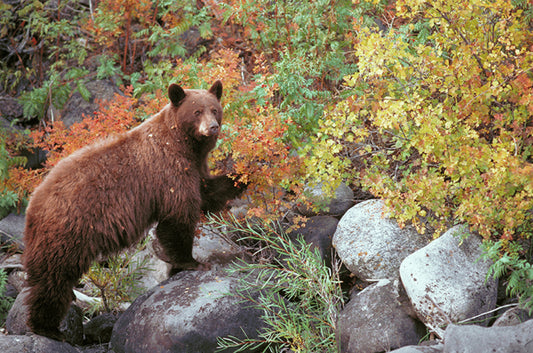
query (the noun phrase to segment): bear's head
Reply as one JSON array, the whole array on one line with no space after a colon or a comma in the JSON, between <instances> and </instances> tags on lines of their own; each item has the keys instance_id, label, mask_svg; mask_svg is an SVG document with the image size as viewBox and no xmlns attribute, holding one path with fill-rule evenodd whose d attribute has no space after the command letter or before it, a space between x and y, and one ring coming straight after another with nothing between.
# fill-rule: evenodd
<instances>
[{"instance_id":1,"label":"bear's head","mask_svg":"<svg viewBox=\"0 0 533 353\"><path fill-rule=\"evenodd\" d=\"M200 141L205 139L212 140L216 140L220 131L222 120L222 109L220 102L223 88L221 83L218 79L209 90L197 90L189 89L185 90L176 84L171 84L168 89L168 93L174 113L173 116L177 119L176 123L182 131Z\"/></svg>"}]
</instances>

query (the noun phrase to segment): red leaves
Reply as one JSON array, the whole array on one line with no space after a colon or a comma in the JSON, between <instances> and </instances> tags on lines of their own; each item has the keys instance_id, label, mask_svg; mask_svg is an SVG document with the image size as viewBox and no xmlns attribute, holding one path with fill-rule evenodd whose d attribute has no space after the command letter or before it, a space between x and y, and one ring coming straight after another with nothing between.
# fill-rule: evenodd
<instances>
[{"instance_id":1,"label":"red leaves","mask_svg":"<svg viewBox=\"0 0 533 353\"><path fill-rule=\"evenodd\" d=\"M46 165L47 170L51 168L60 160L80 148L84 146L105 138L111 135L120 133L126 131L137 123L134 108L137 103L137 99L131 97L131 89L127 89L124 95L116 95L113 101L109 102L101 102L101 110L95 113L95 117L86 117L80 122L73 124L69 129L65 127L62 121L57 121L41 130L37 130L30 133L30 137L34 140L34 145L50 152Z\"/></svg>"}]
</instances>

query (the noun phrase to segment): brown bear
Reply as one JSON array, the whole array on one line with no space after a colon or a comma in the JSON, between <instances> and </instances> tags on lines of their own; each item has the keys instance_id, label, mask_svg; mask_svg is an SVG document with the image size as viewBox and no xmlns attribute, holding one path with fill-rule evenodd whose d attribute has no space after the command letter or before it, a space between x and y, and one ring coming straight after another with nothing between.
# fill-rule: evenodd
<instances>
[{"instance_id":1,"label":"brown bear","mask_svg":"<svg viewBox=\"0 0 533 353\"><path fill-rule=\"evenodd\" d=\"M58 163L32 195L26 213L24 265L27 271L30 293L26 303L29 307L28 325L33 332L62 341L63 336L58 327L74 297L72 289L97 257L115 253L139 240L149 226L157 222L156 235L174 271L198 265L192 257L192 244L196 226L202 211L217 211L223 208L227 201L240 195L246 186L225 175L210 177L207 164L208 153L215 147L222 120L222 109L220 103L223 88L221 81L216 81L209 90L185 90L175 84L169 85L168 94L171 102L158 113L137 127L123 134L83 148Z\"/></svg>"}]
</instances>

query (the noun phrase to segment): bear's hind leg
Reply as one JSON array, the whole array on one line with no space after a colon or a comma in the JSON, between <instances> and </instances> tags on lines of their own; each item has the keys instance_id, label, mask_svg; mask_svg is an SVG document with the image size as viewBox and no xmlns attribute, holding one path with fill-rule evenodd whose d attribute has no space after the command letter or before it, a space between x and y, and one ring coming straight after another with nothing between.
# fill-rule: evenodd
<instances>
[{"instance_id":1,"label":"bear's hind leg","mask_svg":"<svg viewBox=\"0 0 533 353\"><path fill-rule=\"evenodd\" d=\"M30 288L30 293L25 303L29 306L29 315L27 324L34 333L61 341L65 340L64 334L60 332L59 327L60 323L67 313L71 303L74 299L73 288L74 284L70 281L58 281L53 283L53 285L49 285L47 281L40 280Z\"/></svg>"},{"instance_id":2,"label":"bear's hind leg","mask_svg":"<svg viewBox=\"0 0 533 353\"><path fill-rule=\"evenodd\" d=\"M192 257L192 252L193 242L196 226L195 224L180 223L173 220L161 220L156 227L156 235L168 259L167 260L173 267L170 272L169 275L175 274L181 270L195 268L200 264Z\"/></svg>"}]
</instances>

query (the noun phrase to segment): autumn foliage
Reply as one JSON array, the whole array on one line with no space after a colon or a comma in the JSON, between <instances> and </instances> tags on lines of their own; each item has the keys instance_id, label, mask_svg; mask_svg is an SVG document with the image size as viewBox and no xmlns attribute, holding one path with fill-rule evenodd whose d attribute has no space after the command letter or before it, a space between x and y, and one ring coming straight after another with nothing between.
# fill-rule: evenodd
<instances>
[{"instance_id":1,"label":"autumn foliage","mask_svg":"<svg viewBox=\"0 0 533 353\"><path fill-rule=\"evenodd\" d=\"M396 3L397 22L392 22L385 33L364 25L362 19L354 19L354 46L358 59L358 71L346 77L346 84L352 95L324 116L319 134L315 139L310 166L320 165L321 170L314 170L315 175L331 181L336 176L346 177L384 199L401 224L412 223L421 231L436 230L436 236L452 223L465 222L487 239L504 239L529 238L532 232L533 186L532 142L533 138L531 69L533 57L531 50L533 42L528 22L521 10L508 1L464 1L459 4L446 1L419 1L403 0Z\"/></svg>"},{"instance_id":2,"label":"autumn foliage","mask_svg":"<svg viewBox=\"0 0 533 353\"><path fill-rule=\"evenodd\" d=\"M42 123L29 134L33 145L51 152L44 170L29 171L12 164L3 189L17 192L22 201L57 160L86 144L130 128L165 105L167 84L177 82L187 88L205 88L216 79L224 81L224 126L219 143L210 160L214 170L239 174L250 186L247 196L251 204L249 214L269 218L284 215L301 195L303 185L321 182L332 190L341 180L383 198L401 225L413 224L422 232L440 232L453 223L467 223L486 239L510 241L530 238L532 232L533 186L533 134L532 11L530 2L505 0L452 2L448 0L348 1L277 2L267 1L144 1L115 0L94 2L95 9L71 22L63 22L64 12L48 13L45 7L19 14L48 27L34 38L48 38L46 42L69 43L79 62L97 69L66 69L75 60L57 47L48 50L59 59L48 77L38 82L30 69L25 70L34 83L43 83L23 99L26 114L40 117ZM73 85L86 96L84 85L72 82L110 77L129 87L113 101L105 103L94 118L88 118L67 129L60 122L50 123L43 115L49 105L60 105L69 95L53 95ZM192 51L184 42L194 32L198 43ZM83 35L83 46L75 35ZM59 23L70 31L59 29Z\"/></svg>"}]
</instances>

